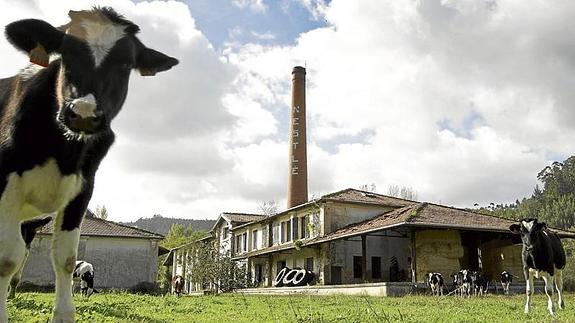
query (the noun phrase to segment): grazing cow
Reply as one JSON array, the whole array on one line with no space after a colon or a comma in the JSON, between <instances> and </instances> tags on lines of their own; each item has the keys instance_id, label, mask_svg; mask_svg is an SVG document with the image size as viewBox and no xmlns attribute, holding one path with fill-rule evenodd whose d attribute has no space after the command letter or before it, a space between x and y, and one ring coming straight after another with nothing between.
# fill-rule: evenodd
<instances>
[{"instance_id":1,"label":"grazing cow","mask_svg":"<svg viewBox=\"0 0 575 323\"><path fill-rule=\"evenodd\" d=\"M509 289L510 285L512 282L514 275L506 271L504 271L500 274L500 278L501 284L505 294L508 295L509 295Z\"/></svg>"},{"instance_id":2,"label":"grazing cow","mask_svg":"<svg viewBox=\"0 0 575 323\"><path fill-rule=\"evenodd\" d=\"M80 281L80 286L81 294L86 297L90 296L94 293L99 293L94 287L94 272L93 265L87 262L83 261L77 261L75 266L74 271L72 276L74 281Z\"/></svg>"},{"instance_id":3,"label":"grazing cow","mask_svg":"<svg viewBox=\"0 0 575 323\"><path fill-rule=\"evenodd\" d=\"M432 295L436 295L438 296L443 295L444 280L441 274L442 273L428 273L428 283L431 289L431 293Z\"/></svg>"},{"instance_id":4,"label":"grazing cow","mask_svg":"<svg viewBox=\"0 0 575 323\"><path fill-rule=\"evenodd\" d=\"M9 292L8 297L10 299L15 297L16 289L20 281L23 269L26 262L27 257L28 257L31 244L38 230L45 225L50 222L52 218L49 216L44 218L34 219L29 220L21 222L21 235L25 242L25 254L24 258L17 271L12 277L10 284Z\"/></svg>"},{"instance_id":5,"label":"grazing cow","mask_svg":"<svg viewBox=\"0 0 575 323\"><path fill-rule=\"evenodd\" d=\"M453 282L453 289L452 293L455 293L456 297L457 295L462 296L462 276L460 272L458 272L456 273L451 275Z\"/></svg>"},{"instance_id":6,"label":"grazing cow","mask_svg":"<svg viewBox=\"0 0 575 323\"><path fill-rule=\"evenodd\" d=\"M563 309L564 305L562 294L563 283L562 276L562 271L566 264L566 255L562 243L557 234L548 230L545 223L536 221L537 219L530 218L521 220L518 224L514 224L509 227L510 231L521 236L523 246L522 251L523 269L526 282L526 293L527 299L524 311L525 313L529 312L532 295L534 291L533 277L539 278L540 275L545 283L545 291L548 298L548 312L554 316L552 296L554 279L558 295L558 308Z\"/></svg>"},{"instance_id":7,"label":"grazing cow","mask_svg":"<svg viewBox=\"0 0 575 323\"><path fill-rule=\"evenodd\" d=\"M181 294L184 286L184 281L182 276L180 275L176 275L173 280L173 290L177 297L180 297Z\"/></svg>"},{"instance_id":8,"label":"grazing cow","mask_svg":"<svg viewBox=\"0 0 575 323\"><path fill-rule=\"evenodd\" d=\"M176 59L144 46L136 36L140 28L111 9L96 7L86 11L69 11L71 22L57 29L43 20L29 19L14 22L5 27L5 34L10 43L28 55L32 61L47 68L28 68L16 76L0 80L0 322L7 322L6 299L9 283L25 257L25 242L20 233L20 223L25 220L55 212L52 251L52 260L55 273L55 303L53 314L53 322L74 322L75 312L72 296L72 275L76 261L80 224L92 194L96 170L114 141L114 134L109 125L121 109L127 95L129 75L132 68L138 69L144 76L167 70L178 63ZM49 55L55 59L50 63Z\"/></svg>"},{"instance_id":9,"label":"grazing cow","mask_svg":"<svg viewBox=\"0 0 575 323\"><path fill-rule=\"evenodd\" d=\"M483 296L484 292L485 294L487 293L488 285L488 280L483 272L477 271L472 271L471 276L472 284L475 296L480 295L478 296Z\"/></svg>"},{"instance_id":10,"label":"grazing cow","mask_svg":"<svg viewBox=\"0 0 575 323\"><path fill-rule=\"evenodd\" d=\"M472 272L470 270L464 269L458 272L459 285L460 291L461 296L465 296L469 297L471 295L472 283L472 275L471 277Z\"/></svg>"}]
</instances>

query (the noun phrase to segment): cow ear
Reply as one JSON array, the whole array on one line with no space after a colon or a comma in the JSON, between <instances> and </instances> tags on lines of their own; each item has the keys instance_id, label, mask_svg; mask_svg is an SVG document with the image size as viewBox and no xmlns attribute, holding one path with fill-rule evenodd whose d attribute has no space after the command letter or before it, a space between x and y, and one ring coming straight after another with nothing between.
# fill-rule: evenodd
<instances>
[{"instance_id":1,"label":"cow ear","mask_svg":"<svg viewBox=\"0 0 575 323\"><path fill-rule=\"evenodd\" d=\"M139 69L141 76L152 76L159 72L168 70L180 62L176 59L166 55L158 51L145 47L140 50L136 60L136 68Z\"/></svg>"},{"instance_id":2,"label":"cow ear","mask_svg":"<svg viewBox=\"0 0 575 323\"><path fill-rule=\"evenodd\" d=\"M537 229L543 230L548 228L547 227L547 226L545 222L541 222L539 223L538 221L537 225Z\"/></svg>"},{"instance_id":3,"label":"cow ear","mask_svg":"<svg viewBox=\"0 0 575 323\"><path fill-rule=\"evenodd\" d=\"M520 234L520 225L518 224L513 224L509 226L509 229L512 233L516 234Z\"/></svg>"},{"instance_id":4,"label":"cow ear","mask_svg":"<svg viewBox=\"0 0 575 323\"><path fill-rule=\"evenodd\" d=\"M61 46L65 34L45 21L36 19L26 19L13 22L6 26L5 31L6 38L18 49L28 54L31 62L44 66L48 66L48 55L58 51Z\"/></svg>"}]
</instances>

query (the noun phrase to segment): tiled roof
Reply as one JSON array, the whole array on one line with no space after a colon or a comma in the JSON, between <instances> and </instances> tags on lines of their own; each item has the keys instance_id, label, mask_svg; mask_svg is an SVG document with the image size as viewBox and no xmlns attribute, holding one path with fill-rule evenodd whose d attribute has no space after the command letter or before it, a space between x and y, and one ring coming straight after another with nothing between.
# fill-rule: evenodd
<instances>
[{"instance_id":1,"label":"tiled roof","mask_svg":"<svg viewBox=\"0 0 575 323\"><path fill-rule=\"evenodd\" d=\"M251 214L237 213L223 213L222 215L229 221L235 223L246 223L263 219L267 217L266 215Z\"/></svg>"},{"instance_id":2,"label":"tiled roof","mask_svg":"<svg viewBox=\"0 0 575 323\"><path fill-rule=\"evenodd\" d=\"M378 231L398 226L410 226L424 228L438 228L462 230L485 231L509 233L509 226L517 221L477 213L461 209L433 204L425 203L418 203L391 211L361 222L352 224L320 237L314 238L303 242L302 246L307 246ZM290 249L294 247L293 243L274 246L239 255L236 258L248 257L265 254L280 250ZM575 232L568 231L551 228L551 230L557 232L561 238L575 238Z\"/></svg>"},{"instance_id":3,"label":"tiled roof","mask_svg":"<svg viewBox=\"0 0 575 323\"><path fill-rule=\"evenodd\" d=\"M262 221L267 219L271 219L290 212L295 209L309 206L324 201L333 201L347 203L355 203L377 205L399 208L411 205L417 204L418 202L408 200L384 195L376 193L358 190L356 189L348 188L343 190L325 195L318 199L312 200L289 209L270 216L261 216L250 221L248 221L237 227L244 227L248 222L255 221Z\"/></svg>"},{"instance_id":4,"label":"tiled roof","mask_svg":"<svg viewBox=\"0 0 575 323\"><path fill-rule=\"evenodd\" d=\"M376 193L358 190L350 188L344 190L322 196L321 200L322 199L334 201L375 204L378 204L393 207L401 207L416 204L417 202L399 198L395 197L388 196Z\"/></svg>"},{"instance_id":5,"label":"tiled roof","mask_svg":"<svg viewBox=\"0 0 575 323\"><path fill-rule=\"evenodd\" d=\"M149 231L124 225L114 222L101 219L90 215L90 213L87 213L82 222L80 230L81 230L81 235L86 236L105 236L116 237L139 238L158 239L162 239L164 236ZM54 220L49 223L37 231L41 234L53 234L53 226Z\"/></svg>"},{"instance_id":6,"label":"tiled roof","mask_svg":"<svg viewBox=\"0 0 575 323\"><path fill-rule=\"evenodd\" d=\"M413 205L394 210L380 215L368 220L350 225L308 242L310 244L339 239L339 238L371 232L394 226L405 225L418 227L439 228L480 231L491 231L509 233L509 226L517 221L477 213L461 209L433 204L425 203L419 203ZM575 233L557 229L551 229L563 237L575 238Z\"/></svg>"}]
</instances>

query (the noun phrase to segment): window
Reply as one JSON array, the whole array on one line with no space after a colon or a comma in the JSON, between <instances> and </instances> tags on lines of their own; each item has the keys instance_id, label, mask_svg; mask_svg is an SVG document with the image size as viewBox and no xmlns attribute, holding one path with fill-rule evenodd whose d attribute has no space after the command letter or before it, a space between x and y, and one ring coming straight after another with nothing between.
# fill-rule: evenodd
<instances>
[{"instance_id":1,"label":"window","mask_svg":"<svg viewBox=\"0 0 575 323\"><path fill-rule=\"evenodd\" d=\"M293 240L295 240L299 239L298 232L298 222L299 218L298 217L294 217L293 219L292 217L292 232Z\"/></svg>"},{"instance_id":2,"label":"window","mask_svg":"<svg viewBox=\"0 0 575 323\"><path fill-rule=\"evenodd\" d=\"M360 256L353 256L353 277L356 278L362 278L362 257Z\"/></svg>"},{"instance_id":3,"label":"window","mask_svg":"<svg viewBox=\"0 0 575 323\"><path fill-rule=\"evenodd\" d=\"M310 257L305 259L305 269L313 272L314 258L312 257Z\"/></svg>"},{"instance_id":4,"label":"window","mask_svg":"<svg viewBox=\"0 0 575 323\"><path fill-rule=\"evenodd\" d=\"M372 257L371 260L372 274L372 278L375 279L380 279L382 278L381 273L382 275L381 268L381 257Z\"/></svg>"},{"instance_id":5,"label":"window","mask_svg":"<svg viewBox=\"0 0 575 323\"><path fill-rule=\"evenodd\" d=\"M310 217L311 216L307 215L303 217L302 216L300 223L301 224L300 227L301 228L300 237L302 239L311 237L310 236L310 234L308 225L310 222Z\"/></svg>"},{"instance_id":6,"label":"window","mask_svg":"<svg viewBox=\"0 0 575 323\"><path fill-rule=\"evenodd\" d=\"M280 235L280 224L274 224L272 228L272 243L274 244L278 244L280 240L279 237L280 239L279 233Z\"/></svg>"},{"instance_id":7,"label":"window","mask_svg":"<svg viewBox=\"0 0 575 323\"><path fill-rule=\"evenodd\" d=\"M286 241L290 241L292 240L291 233L291 220L289 220L285 222L286 224Z\"/></svg>"},{"instance_id":8,"label":"window","mask_svg":"<svg viewBox=\"0 0 575 323\"><path fill-rule=\"evenodd\" d=\"M233 247L234 253L239 253L240 249L240 236L236 236L238 235L234 236L234 249Z\"/></svg>"},{"instance_id":9,"label":"window","mask_svg":"<svg viewBox=\"0 0 575 323\"><path fill-rule=\"evenodd\" d=\"M281 223L281 243L283 243L287 241L286 236L286 230L287 222L283 221Z\"/></svg>"},{"instance_id":10,"label":"window","mask_svg":"<svg viewBox=\"0 0 575 323\"><path fill-rule=\"evenodd\" d=\"M259 245L258 240L258 230L253 230L252 233L252 250L254 250L258 249Z\"/></svg>"},{"instance_id":11,"label":"window","mask_svg":"<svg viewBox=\"0 0 575 323\"><path fill-rule=\"evenodd\" d=\"M241 237L242 237L242 246L241 251L243 252L247 251L247 232L246 232L244 233L243 233Z\"/></svg>"}]
</instances>

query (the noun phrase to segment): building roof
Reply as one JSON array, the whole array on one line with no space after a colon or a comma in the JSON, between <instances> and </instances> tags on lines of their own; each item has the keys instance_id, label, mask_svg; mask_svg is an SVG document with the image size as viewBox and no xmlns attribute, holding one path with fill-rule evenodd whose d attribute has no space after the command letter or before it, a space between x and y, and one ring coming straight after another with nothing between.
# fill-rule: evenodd
<instances>
[{"instance_id":1,"label":"building roof","mask_svg":"<svg viewBox=\"0 0 575 323\"><path fill-rule=\"evenodd\" d=\"M343 190L328 194L323 196L318 199L315 199L270 216L265 216L253 221L254 222L262 222L290 212L299 209L326 201L361 204L372 205L376 205L399 208L400 207L417 204L419 202L404 199L361 190L350 188L348 188ZM241 228L252 223L247 222L234 227L233 229Z\"/></svg>"},{"instance_id":2,"label":"building roof","mask_svg":"<svg viewBox=\"0 0 575 323\"><path fill-rule=\"evenodd\" d=\"M131 238L150 239L155 239L159 240L165 238L162 235L141 229L98 218L94 216L92 212L87 212L82 222L80 229L80 234L83 236L96 236L119 237ZM54 221L53 220L38 231L39 234L53 234L53 225Z\"/></svg>"},{"instance_id":3,"label":"building roof","mask_svg":"<svg viewBox=\"0 0 575 323\"><path fill-rule=\"evenodd\" d=\"M462 209L428 203L420 203L394 210L380 215L368 220L357 223L341 228L322 237L314 239L308 243L316 243L333 240L345 237L358 235L397 226L406 226L430 228L439 228L476 231L485 231L506 233L510 233L509 226L518 221L478 213ZM554 231L558 233L560 237L567 238L575 238L574 232L551 228Z\"/></svg>"},{"instance_id":4,"label":"building roof","mask_svg":"<svg viewBox=\"0 0 575 323\"><path fill-rule=\"evenodd\" d=\"M461 230L498 232L512 234L509 230L509 226L517 221L497 217L451 207L427 203L418 203L384 213L367 220L349 225L327 234L321 237L314 238L306 241L302 241L302 246L308 246L326 242L393 228L403 226L407 226L423 228L435 228ZM240 258L254 256L281 250L291 249L296 246L292 243L287 243L266 248L250 252L236 256ZM551 230L557 233L561 238L575 238L575 232L551 228Z\"/></svg>"},{"instance_id":5,"label":"building roof","mask_svg":"<svg viewBox=\"0 0 575 323\"><path fill-rule=\"evenodd\" d=\"M260 220L268 216L264 215L256 214L236 213L233 213L223 212L222 216L232 223L247 223Z\"/></svg>"},{"instance_id":6,"label":"building roof","mask_svg":"<svg viewBox=\"0 0 575 323\"><path fill-rule=\"evenodd\" d=\"M349 188L322 196L320 200L325 200L342 202L355 203L370 204L383 205L393 207L402 207L417 204L417 202L400 198L384 195L372 192L365 191Z\"/></svg>"}]
</instances>

